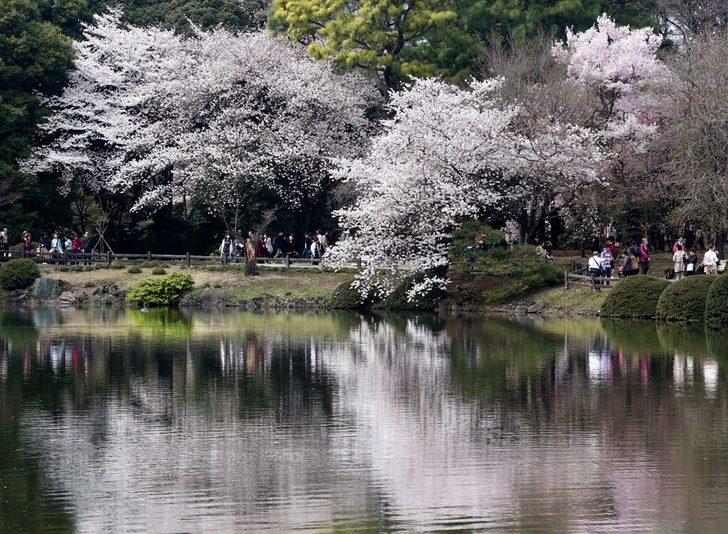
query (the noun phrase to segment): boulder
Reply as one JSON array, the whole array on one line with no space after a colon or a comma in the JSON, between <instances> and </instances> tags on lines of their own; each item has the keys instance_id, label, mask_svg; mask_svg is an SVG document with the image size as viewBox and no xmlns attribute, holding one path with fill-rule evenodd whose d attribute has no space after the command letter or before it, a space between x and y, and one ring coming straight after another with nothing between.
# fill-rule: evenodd
<instances>
[{"instance_id":1,"label":"boulder","mask_svg":"<svg viewBox=\"0 0 728 534\"><path fill-rule=\"evenodd\" d=\"M58 286L58 281L54 279L41 277L36 279L34 282L32 291L34 299L43 300L51 300L56 294Z\"/></svg>"},{"instance_id":2,"label":"boulder","mask_svg":"<svg viewBox=\"0 0 728 534\"><path fill-rule=\"evenodd\" d=\"M62 306L74 306L77 302L77 298L75 294L69 291L65 291L58 297L59 304Z\"/></svg>"}]
</instances>

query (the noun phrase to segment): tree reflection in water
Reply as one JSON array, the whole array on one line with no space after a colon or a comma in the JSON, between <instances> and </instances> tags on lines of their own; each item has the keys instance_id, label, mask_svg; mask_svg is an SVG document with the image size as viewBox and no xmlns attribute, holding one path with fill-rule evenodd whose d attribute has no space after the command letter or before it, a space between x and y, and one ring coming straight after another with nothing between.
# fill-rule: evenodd
<instances>
[{"instance_id":1,"label":"tree reflection in water","mask_svg":"<svg viewBox=\"0 0 728 534\"><path fill-rule=\"evenodd\" d=\"M719 529L727 518L728 475L724 336L693 327L593 321L486 318L466 320L402 315L205 313L169 311L0 311L0 531L151 529L209 531L314 529L410 530L452 528L531 528L540 530Z\"/></svg>"}]
</instances>

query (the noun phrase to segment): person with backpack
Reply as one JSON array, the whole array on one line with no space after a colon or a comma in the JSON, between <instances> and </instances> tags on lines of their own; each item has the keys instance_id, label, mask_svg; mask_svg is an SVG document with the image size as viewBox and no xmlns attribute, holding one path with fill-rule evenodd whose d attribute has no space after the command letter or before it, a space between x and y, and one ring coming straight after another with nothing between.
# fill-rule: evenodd
<instances>
[{"instance_id":1,"label":"person with backpack","mask_svg":"<svg viewBox=\"0 0 728 534\"><path fill-rule=\"evenodd\" d=\"M648 273L650 265L650 257L647 246L647 238L643 238L639 248L639 253L638 257L639 263L639 273L645 275Z\"/></svg>"}]
</instances>

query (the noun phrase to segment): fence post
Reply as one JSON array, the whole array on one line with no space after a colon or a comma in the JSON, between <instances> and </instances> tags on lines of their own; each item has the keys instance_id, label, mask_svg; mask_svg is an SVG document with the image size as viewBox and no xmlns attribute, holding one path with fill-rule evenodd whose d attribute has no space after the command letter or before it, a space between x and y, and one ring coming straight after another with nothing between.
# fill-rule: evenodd
<instances>
[{"instance_id":1,"label":"fence post","mask_svg":"<svg viewBox=\"0 0 728 534\"><path fill-rule=\"evenodd\" d=\"M290 256L287 254L286 253L285 260L285 268L288 269L290 268Z\"/></svg>"},{"instance_id":2,"label":"fence post","mask_svg":"<svg viewBox=\"0 0 728 534\"><path fill-rule=\"evenodd\" d=\"M147 261L151 261L151 252L149 251L147 251Z\"/></svg>"},{"instance_id":3,"label":"fence post","mask_svg":"<svg viewBox=\"0 0 728 534\"><path fill-rule=\"evenodd\" d=\"M566 269L564 272L564 279L565 289L568 290L569 288L569 273Z\"/></svg>"},{"instance_id":4,"label":"fence post","mask_svg":"<svg viewBox=\"0 0 728 534\"><path fill-rule=\"evenodd\" d=\"M106 256L106 260L107 266L109 266L110 268L111 262L111 252L109 251L107 251Z\"/></svg>"},{"instance_id":5,"label":"fence post","mask_svg":"<svg viewBox=\"0 0 728 534\"><path fill-rule=\"evenodd\" d=\"M191 267L191 263L190 254L189 252L186 252L186 261L188 270Z\"/></svg>"}]
</instances>

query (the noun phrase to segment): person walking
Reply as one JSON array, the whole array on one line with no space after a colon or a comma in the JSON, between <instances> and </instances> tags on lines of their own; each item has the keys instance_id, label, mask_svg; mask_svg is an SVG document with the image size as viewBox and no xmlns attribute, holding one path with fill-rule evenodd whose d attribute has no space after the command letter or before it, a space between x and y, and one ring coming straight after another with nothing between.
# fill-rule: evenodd
<instances>
[{"instance_id":1,"label":"person walking","mask_svg":"<svg viewBox=\"0 0 728 534\"><path fill-rule=\"evenodd\" d=\"M650 265L650 257L647 246L647 238L643 238L639 248L639 254L638 258L639 260L639 273L645 275L648 273Z\"/></svg>"},{"instance_id":2,"label":"person walking","mask_svg":"<svg viewBox=\"0 0 728 534\"><path fill-rule=\"evenodd\" d=\"M592 279L593 283L593 287L598 290L602 289L601 288L601 282L597 279L601 276L602 268L602 260L598 251L593 251L592 255L589 259L588 264L588 274Z\"/></svg>"},{"instance_id":3,"label":"person walking","mask_svg":"<svg viewBox=\"0 0 728 534\"><path fill-rule=\"evenodd\" d=\"M708 249L705 253L703 260L703 266L705 270L705 274L714 275L718 274L717 267L718 269L718 256L715 250L715 245L709 243Z\"/></svg>"},{"instance_id":4,"label":"person walking","mask_svg":"<svg viewBox=\"0 0 728 534\"><path fill-rule=\"evenodd\" d=\"M685 276L685 264L687 257L683 249L682 243L679 240L676 244L676 249L672 257L675 280L679 280Z\"/></svg>"},{"instance_id":5,"label":"person walking","mask_svg":"<svg viewBox=\"0 0 728 534\"><path fill-rule=\"evenodd\" d=\"M603 275L606 279L605 283L608 287L610 285L610 281L612 274L612 266L614 259L611 251L606 244L601 254L601 263L602 267Z\"/></svg>"},{"instance_id":6,"label":"person walking","mask_svg":"<svg viewBox=\"0 0 728 534\"><path fill-rule=\"evenodd\" d=\"M230 258L233 251L233 244L229 234L225 234L219 248L220 259L222 264L227 264Z\"/></svg>"}]
</instances>

